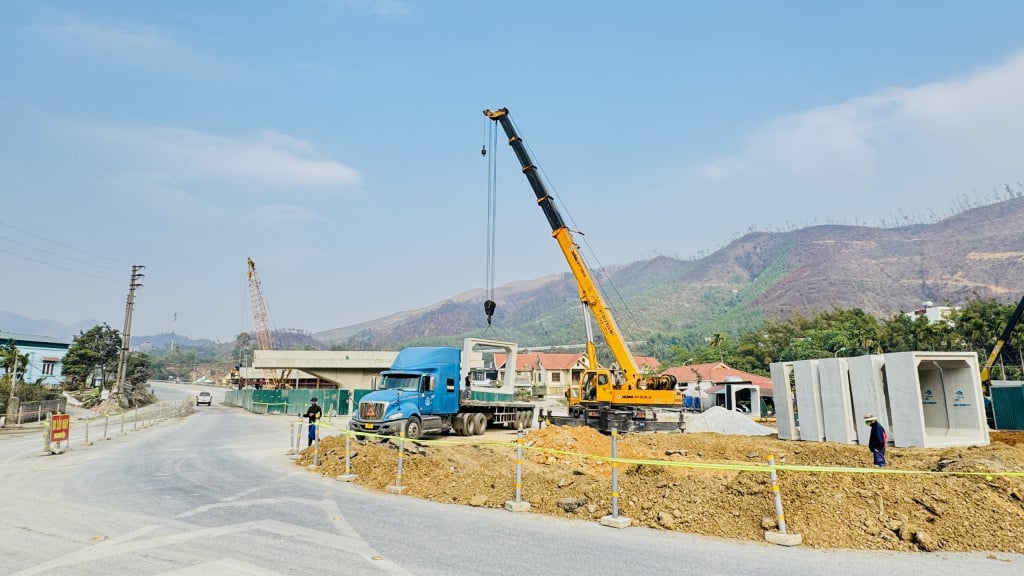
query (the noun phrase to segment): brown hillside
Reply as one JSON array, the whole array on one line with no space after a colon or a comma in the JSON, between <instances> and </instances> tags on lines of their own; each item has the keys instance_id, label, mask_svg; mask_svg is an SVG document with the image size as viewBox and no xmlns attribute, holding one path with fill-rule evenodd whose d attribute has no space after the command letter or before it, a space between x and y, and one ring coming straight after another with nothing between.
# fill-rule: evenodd
<instances>
[{"instance_id":1,"label":"brown hillside","mask_svg":"<svg viewBox=\"0 0 1024 576\"><path fill-rule=\"evenodd\" d=\"M707 257L692 261L661 257L597 271L594 276L601 282L609 305L628 338L639 339L647 334L732 329L758 315L783 319L797 313L808 315L834 308L860 308L881 318L917 308L924 301L961 304L971 297L992 298L1008 303L1016 302L1024 289L1024 198L1017 198L969 210L936 223L890 228L832 225L810 227L789 232L758 232L747 234ZM469 291L422 310L403 312L371 322L316 334L319 340L343 342L353 346L396 347L419 340L456 341L467 335L488 335L537 345L574 343L582 338L576 284L570 273L499 287L494 298L499 305L489 332L482 309L483 291Z\"/></svg>"}]
</instances>

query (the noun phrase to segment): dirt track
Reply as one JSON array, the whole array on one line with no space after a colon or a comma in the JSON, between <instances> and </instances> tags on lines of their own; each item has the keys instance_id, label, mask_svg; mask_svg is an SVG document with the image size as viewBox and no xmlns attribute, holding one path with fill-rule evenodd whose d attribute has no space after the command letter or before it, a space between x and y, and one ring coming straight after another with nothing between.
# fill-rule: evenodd
<instances>
[{"instance_id":1,"label":"dirt track","mask_svg":"<svg viewBox=\"0 0 1024 576\"><path fill-rule=\"evenodd\" d=\"M955 472L1024 472L1024 433L995 432L990 446L943 449L889 449L890 469L926 472L913 474L860 474L782 471L779 476L789 531L802 534L807 547L912 550L998 551L1024 553L1024 477L959 475ZM763 541L763 529L774 526L775 511L767 472L698 469L654 464L621 464L619 513L637 525L716 536ZM611 513L610 464L603 460L546 451L552 450L606 457L610 455L610 438L588 428L550 427L528 433L524 456L523 499L531 504L534 513L595 520ZM405 494L441 502L500 508L515 495L515 448L509 445L471 444L467 438L440 437L438 443L408 444L401 481ZM620 436L619 458L684 463L763 464L770 453L783 465L871 468L869 453L865 447L826 443L784 442L774 438L704 434L637 434ZM352 470L358 483L378 491L395 483L397 451L392 443L353 442ZM319 472L330 477L344 473L344 438L339 436L322 439ZM312 465L312 449L305 450L297 463Z\"/></svg>"}]
</instances>

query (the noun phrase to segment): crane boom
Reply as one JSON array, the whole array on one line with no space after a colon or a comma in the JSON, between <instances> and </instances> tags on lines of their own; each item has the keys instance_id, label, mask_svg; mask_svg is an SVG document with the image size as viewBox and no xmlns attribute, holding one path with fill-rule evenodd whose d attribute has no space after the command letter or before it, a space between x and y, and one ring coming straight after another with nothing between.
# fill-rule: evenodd
<instances>
[{"instance_id":1,"label":"crane boom","mask_svg":"<svg viewBox=\"0 0 1024 576\"><path fill-rule=\"evenodd\" d=\"M256 336L258 349L267 350L273 349L272 334L269 323L269 319L262 289L262 285L253 260L248 257L248 282L250 293L251 304L254 316Z\"/></svg>"},{"instance_id":2,"label":"crane boom","mask_svg":"<svg viewBox=\"0 0 1024 576\"><path fill-rule=\"evenodd\" d=\"M254 317L257 346L258 350L274 350L271 326L260 279L253 260L248 257L248 281L250 292L250 299ZM277 370L263 369L264 379L272 388L281 388L285 377Z\"/></svg>"},{"instance_id":3,"label":"crane boom","mask_svg":"<svg viewBox=\"0 0 1024 576\"><path fill-rule=\"evenodd\" d=\"M996 360L999 356L1003 347L1010 339L1015 328L1024 314L1024 298L1023 296L1016 308L1010 317L1003 331L997 340L993 348L981 370L981 382L987 387L991 379L990 371Z\"/></svg>"},{"instance_id":4,"label":"crane boom","mask_svg":"<svg viewBox=\"0 0 1024 576\"><path fill-rule=\"evenodd\" d=\"M646 378L640 372L633 356L598 288L569 229L565 224L523 142L511 120L507 108L484 110L486 116L501 125L543 212L576 281L581 303L593 315L610 350L621 371L621 377L613 378L609 371L598 367L594 342L588 326L587 351L589 366L584 372L581 398L569 398L570 407L581 403L585 409L602 406L657 407L679 405L681 395L674 389L675 379L670 376ZM588 394L588 384L593 385L594 394Z\"/></svg>"}]
</instances>

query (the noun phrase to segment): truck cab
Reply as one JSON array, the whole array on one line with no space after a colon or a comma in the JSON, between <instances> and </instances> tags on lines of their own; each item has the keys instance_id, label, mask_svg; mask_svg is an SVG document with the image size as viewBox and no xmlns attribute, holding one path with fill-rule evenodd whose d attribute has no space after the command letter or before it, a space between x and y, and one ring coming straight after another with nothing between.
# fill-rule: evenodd
<instances>
[{"instance_id":1,"label":"truck cab","mask_svg":"<svg viewBox=\"0 0 1024 576\"><path fill-rule=\"evenodd\" d=\"M387 435L398 435L404 423L406 436L414 439L428 432L446 432L452 424L449 416L458 412L460 387L460 349L448 347L413 347L401 350L390 368L383 372L379 383L375 390L364 396L350 422L351 430Z\"/></svg>"},{"instance_id":2,"label":"truck cab","mask_svg":"<svg viewBox=\"0 0 1024 576\"><path fill-rule=\"evenodd\" d=\"M407 438L415 439L426 433L454 433L466 436L482 434L488 427L499 426L520 429L532 427L535 414L533 404L515 401L515 373L517 344L474 338L466 338L463 349L451 347L412 347L401 350L390 368L382 373L378 384L373 391L363 397L350 421L350 428L358 438L363 434L396 435L404 430ZM484 352L500 352L506 354L506 369L503 376L496 367L485 368Z\"/></svg>"}]
</instances>

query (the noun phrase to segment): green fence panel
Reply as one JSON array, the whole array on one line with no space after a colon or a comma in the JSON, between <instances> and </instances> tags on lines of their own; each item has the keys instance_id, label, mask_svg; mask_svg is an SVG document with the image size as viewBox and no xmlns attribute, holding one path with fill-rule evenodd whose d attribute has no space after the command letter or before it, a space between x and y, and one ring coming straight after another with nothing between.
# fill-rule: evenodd
<instances>
[{"instance_id":1,"label":"green fence panel","mask_svg":"<svg viewBox=\"0 0 1024 576\"><path fill-rule=\"evenodd\" d=\"M996 386L991 387L991 399L994 416L995 428L999 430L1024 430L1024 386L1018 385Z\"/></svg>"},{"instance_id":2,"label":"green fence panel","mask_svg":"<svg viewBox=\"0 0 1024 576\"><path fill-rule=\"evenodd\" d=\"M246 388L239 390L230 390L225 393L224 404L240 407L252 413L265 414L282 414L301 415L305 413L312 398L316 397L325 415L349 415L349 398L354 394L353 403L358 405L358 400L371 390L308 389L260 390Z\"/></svg>"},{"instance_id":3,"label":"green fence panel","mask_svg":"<svg viewBox=\"0 0 1024 576\"><path fill-rule=\"evenodd\" d=\"M313 397L317 398L325 416L346 413L347 405L347 395L343 406L342 401L342 390L334 389L316 389L300 388L300 389L283 390L283 401L287 403L286 414L304 414L310 404Z\"/></svg>"}]
</instances>

